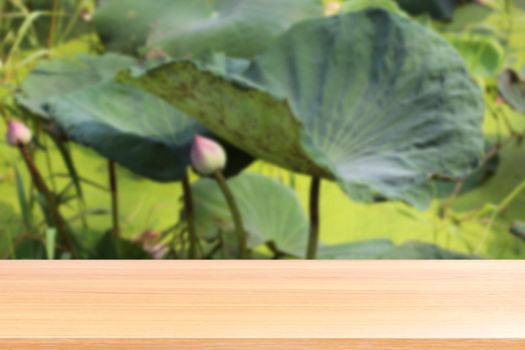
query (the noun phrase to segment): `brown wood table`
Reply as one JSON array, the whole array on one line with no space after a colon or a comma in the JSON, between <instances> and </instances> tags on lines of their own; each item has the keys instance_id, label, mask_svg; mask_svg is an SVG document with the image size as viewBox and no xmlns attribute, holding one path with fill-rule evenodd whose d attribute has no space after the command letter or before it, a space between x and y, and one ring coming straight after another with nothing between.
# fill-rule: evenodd
<instances>
[{"instance_id":1,"label":"brown wood table","mask_svg":"<svg viewBox=\"0 0 525 350\"><path fill-rule=\"evenodd\" d=\"M302 349L371 349L375 350L416 349L474 349L478 350L525 349L525 261L85 261L2 261L0 265L0 349L197 349Z\"/></svg>"}]
</instances>

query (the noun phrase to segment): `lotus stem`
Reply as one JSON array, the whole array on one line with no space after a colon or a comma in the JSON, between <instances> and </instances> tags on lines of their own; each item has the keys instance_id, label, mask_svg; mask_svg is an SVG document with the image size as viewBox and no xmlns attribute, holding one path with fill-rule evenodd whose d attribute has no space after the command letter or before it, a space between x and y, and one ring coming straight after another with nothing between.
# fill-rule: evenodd
<instances>
[{"instance_id":1,"label":"lotus stem","mask_svg":"<svg viewBox=\"0 0 525 350\"><path fill-rule=\"evenodd\" d=\"M109 181L111 197L112 215L112 232L116 238L120 238L121 234L119 219L119 213L118 190L116 173L116 169L114 161L108 159L108 165Z\"/></svg>"},{"instance_id":2,"label":"lotus stem","mask_svg":"<svg viewBox=\"0 0 525 350\"><path fill-rule=\"evenodd\" d=\"M247 236L246 231L243 224L241 215L232 192L231 191L221 171L214 172L214 176L226 200L233 218L235 227L235 230L238 240L240 256L241 259L248 259Z\"/></svg>"},{"instance_id":3,"label":"lotus stem","mask_svg":"<svg viewBox=\"0 0 525 350\"><path fill-rule=\"evenodd\" d=\"M71 253L74 258L75 252L68 234L65 227L65 221L59 212L58 205L53 194L51 192L45 182L36 165L33 160L32 156L27 146L20 143L19 148L23 158L30 173L33 181L37 189L46 199L53 223L66 249Z\"/></svg>"},{"instance_id":4,"label":"lotus stem","mask_svg":"<svg viewBox=\"0 0 525 350\"><path fill-rule=\"evenodd\" d=\"M47 169L50 175L54 173L53 166L50 154L48 145L47 140L48 139L44 138L45 156ZM51 187L54 192L57 193L57 187L55 179L52 175L50 178Z\"/></svg>"},{"instance_id":5,"label":"lotus stem","mask_svg":"<svg viewBox=\"0 0 525 350\"><path fill-rule=\"evenodd\" d=\"M84 195L81 182L69 148L65 144L58 140L56 140L56 144L61 154L65 164L68 170L69 175L74 185L76 190L81 221L84 229L88 229L88 221L86 215L81 215L87 211L87 206Z\"/></svg>"},{"instance_id":6,"label":"lotus stem","mask_svg":"<svg viewBox=\"0 0 525 350\"><path fill-rule=\"evenodd\" d=\"M59 11L60 9L60 1L58 0L53 0L52 3L52 11L51 22L48 34L48 48L51 49L54 43L55 35L55 34L57 27L58 18L60 15Z\"/></svg>"},{"instance_id":7,"label":"lotus stem","mask_svg":"<svg viewBox=\"0 0 525 350\"><path fill-rule=\"evenodd\" d=\"M189 239L189 259L197 259L197 252L198 238L196 233L194 217L194 213L193 200L191 188L188 175L186 173L182 180L183 193L184 207L188 227Z\"/></svg>"},{"instance_id":8,"label":"lotus stem","mask_svg":"<svg viewBox=\"0 0 525 350\"><path fill-rule=\"evenodd\" d=\"M512 5L512 0L505 0L505 12L506 10L507 14L510 14L512 9L513 3Z\"/></svg>"},{"instance_id":9,"label":"lotus stem","mask_svg":"<svg viewBox=\"0 0 525 350\"><path fill-rule=\"evenodd\" d=\"M313 176L311 182L309 202L310 226L308 243L306 257L308 259L314 259L316 258L319 241L319 226L320 222L319 215L319 200L320 194L321 180L319 177Z\"/></svg>"}]
</instances>

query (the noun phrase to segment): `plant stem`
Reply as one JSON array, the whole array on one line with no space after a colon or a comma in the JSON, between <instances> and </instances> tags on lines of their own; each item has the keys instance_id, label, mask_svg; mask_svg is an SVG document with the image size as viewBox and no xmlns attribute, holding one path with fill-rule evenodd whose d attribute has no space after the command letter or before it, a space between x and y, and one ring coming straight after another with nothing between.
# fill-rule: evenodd
<instances>
[{"instance_id":1,"label":"plant stem","mask_svg":"<svg viewBox=\"0 0 525 350\"><path fill-rule=\"evenodd\" d=\"M52 11L51 22L48 34L48 48L51 49L54 43L54 39L56 30L59 13L59 7L60 5L59 0L53 0L52 5Z\"/></svg>"},{"instance_id":2,"label":"plant stem","mask_svg":"<svg viewBox=\"0 0 525 350\"><path fill-rule=\"evenodd\" d=\"M523 192L525 191L525 179L513 189L513 191L509 194L494 208L486 226L485 227L481 236L481 240L478 244L477 249L474 251L477 255L481 250L488 237L491 230L497 218L504 210L508 208L513 201Z\"/></svg>"},{"instance_id":3,"label":"plant stem","mask_svg":"<svg viewBox=\"0 0 525 350\"><path fill-rule=\"evenodd\" d=\"M80 214L87 212L87 205L85 201L84 195L80 178L77 171L70 151L68 147L64 143L60 143L60 141L56 140L58 148L61 154L67 169L68 169L68 173L75 187L77 195L78 201L78 205L80 210ZM81 215L81 219L84 229L88 229L88 221L86 216Z\"/></svg>"},{"instance_id":4,"label":"plant stem","mask_svg":"<svg viewBox=\"0 0 525 350\"><path fill-rule=\"evenodd\" d=\"M57 203L54 196L50 191L45 182L32 158L31 154L27 146L23 145L19 145L20 151L30 173L37 190L46 198L47 204L54 224L67 250L74 256L74 250L67 232L65 228L65 221L59 211Z\"/></svg>"},{"instance_id":5,"label":"plant stem","mask_svg":"<svg viewBox=\"0 0 525 350\"><path fill-rule=\"evenodd\" d=\"M197 250L198 238L196 233L194 217L193 198L190 184L189 179L186 173L182 180L184 207L188 227L189 239L189 259L197 259Z\"/></svg>"},{"instance_id":6,"label":"plant stem","mask_svg":"<svg viewBox=\"0 0 525 350\"><path fill-rule=\"evenodd\" d=\"M82 11L86 6L89 2L89 0L84 0L80 1L77 1L77 6L74 13L71 17L64 30L60 30L61 34L62 32L60 39L59 37L59 42L63 42L65 40L69 39L69 35L74 28L78 21Z\"/></svg>"},{"instance_id":7,"label":"plant stem","mask_svg":"<svg viewBox=\"0 0 525 350\"><path fill-rule=\"evenodd\" d=\"M308 259L315 259L317 254L318 245L319 239L319 201L321 182L321 178L314 176L311 181L310 193L309 202L310 226L309 236L306 257Z\"/></svg>"},{"instance_id":8,"label":"plant stem","mask_svg":"<svg viewBox=\"0 0 525 350\"><path fill-rule=\"evenodd\" d=\"M45 149L45 154L47 169L49 174L54 174L52 162L47 141L47 138L44 137L44 141L43 141ZM57 193L57 186L54 177L51 177L50 180L52 190L56 193Z\"/></svg>"},{"instance_id":9,"label":"plant stem","mask_svg":"<svg viewBox=\"0 0 525 350\"><path fill-rule=\"evenodd\" d=\"M221 171L217 171L214 175L217 182L226 200L233 218L235 227L235 231L238 239L240 258L244 259L248 258L247 239L247 235L243 225L242 218L234 197L233 194L229 188L225 179Z\"/></svg>"},{"instance_id":10,"label":"plant stem","mask_svg":"<svg viewBox=\"0 0 525 350\"><path fill-rule=\"evenodd\" d=\"M513 19L512 8L513 7L512 0L505 0L504 3L504 11L508 24L508 26L505 34L506 34L505 42L504 47L506 51L509 51L510 47L510 41L513 30L514 23Z\"/></svg>"},{"instance_id":11,"label":"plant stem","mask_svg":"<svg viewBox=\"0 0 525 350\"><path fill-rule=\"evenodd\" d=\"M109 181L111 197L112 213L112 217L113 233L115 238L120 238L120 233L119 214L118 191L115 163L111 160L108 160L108 165Z\"/></svg>"}]
</instances>

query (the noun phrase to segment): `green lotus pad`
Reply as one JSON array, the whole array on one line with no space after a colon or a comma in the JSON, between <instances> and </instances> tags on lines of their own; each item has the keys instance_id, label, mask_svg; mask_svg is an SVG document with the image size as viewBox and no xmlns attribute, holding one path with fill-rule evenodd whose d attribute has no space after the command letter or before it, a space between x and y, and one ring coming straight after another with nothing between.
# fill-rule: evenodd
<instances>
[{"instance_id":1,"label":"green lotus pad","mask_svg":"<svg viewBox=\"0 0 525 350\"><path fill-rule=\"evenodd\" d=\"M104 156L117 162L142 176L161 181L173 181L183 179L190 164L190 150L193 136L198 133L210 136L209 132L196 121L163 100L145 91L118 82L113 79L117 71L135 65L135 60L129 57L115 54L100 55L82 55L72 60L59 60L43 61L31 73L22 85L22 92L18 97L19 104L39 117L52 121L59 125L71 140L92 148ZM227 174L235 173L251 162L251 157L229 145L225 144L229 159Z\"/></svg>"},{"instance_id":2,"label":"green lotus pad","mask_svg":"<svg viewBox=\"0 0 525 350\"><path fill-rule=\"evenodd\" d=\"M306 250L308 231L308 221L297 195L292 189L271 178L258 174L244 173L228 180L228 184L239 206L248 235L248 245L253 248L272 242L279 250L297 256L303 256ZM203 238L211 238L217 235L217 231L234 232L234 226L230 211L222 193L215 181L208 179L202 179L192 185L192 191L195 204L196 225L198 234Z\"/></svg>"},{"instance_id":3,"label":"green lotus pad","mask_svg":"<svg viewBox=\"0 0 525 350\"><path fill-rule=\"evenodd\" d=\"M416 241L409 241L397 246L392 242L388 240L370 240L366 241L354 242L336 245L324 246L320 247L319 254L319 258L324 259L479 259L479 257L465 254L458 252L442 248L434 244Z\"/></svg>"},{"instance_id":4,"label":"green lotus pad","mask_svg":"<svg viewBox=\"0 0 525 350\"><path fill-rule=\"evenodd\" d=\"M481 91L470 77L461 56L440 36L415 22L380 9L364 11L305 21L297 24L253 60L245 62L243 70L233 70L189 60L172 61L142 73L123 72L118 79L142 88L161 97L197 120L218 135L253 155L291 170L337 181L343 190L354 200L370 202L378 197L404 201L420 208L427 206L431 199L430 179L435 176L462 178L477 166L484 149L481 128L484 107Z\"/></svg>"},{"instance_id":5,"label":"green lotus pad","mask_svg":"<svg viewBox=\"0 0 525 350\"><path fill-rule=\"evenodd\" d=\"M185 57L218 51L222 51L234 56L252 57L290 27L294 23L304 19L323 16L321 1L317 0L181 0L104 0L96 11L94 21L98 33L108 49L126 53L167 54L173 57Z\"/></svg>"}]
</instances>

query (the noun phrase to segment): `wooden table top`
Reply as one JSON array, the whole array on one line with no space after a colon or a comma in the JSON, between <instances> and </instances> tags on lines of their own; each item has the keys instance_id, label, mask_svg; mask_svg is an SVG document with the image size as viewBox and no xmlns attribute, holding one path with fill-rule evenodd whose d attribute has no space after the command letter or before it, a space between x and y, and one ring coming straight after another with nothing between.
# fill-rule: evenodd
<instances>
[{"instance_id":1,"label":"wooden table top","mask_svg":"<svg viewBox=\"0 0 525 350\"><path fill-rule=\"evenodd\" d=\"M175 349L350 349L441 349L445 346L455 349L525 349L525 261L2 261L0 265L0 349L100 349Z\"/></svg>"}]
</instances>

